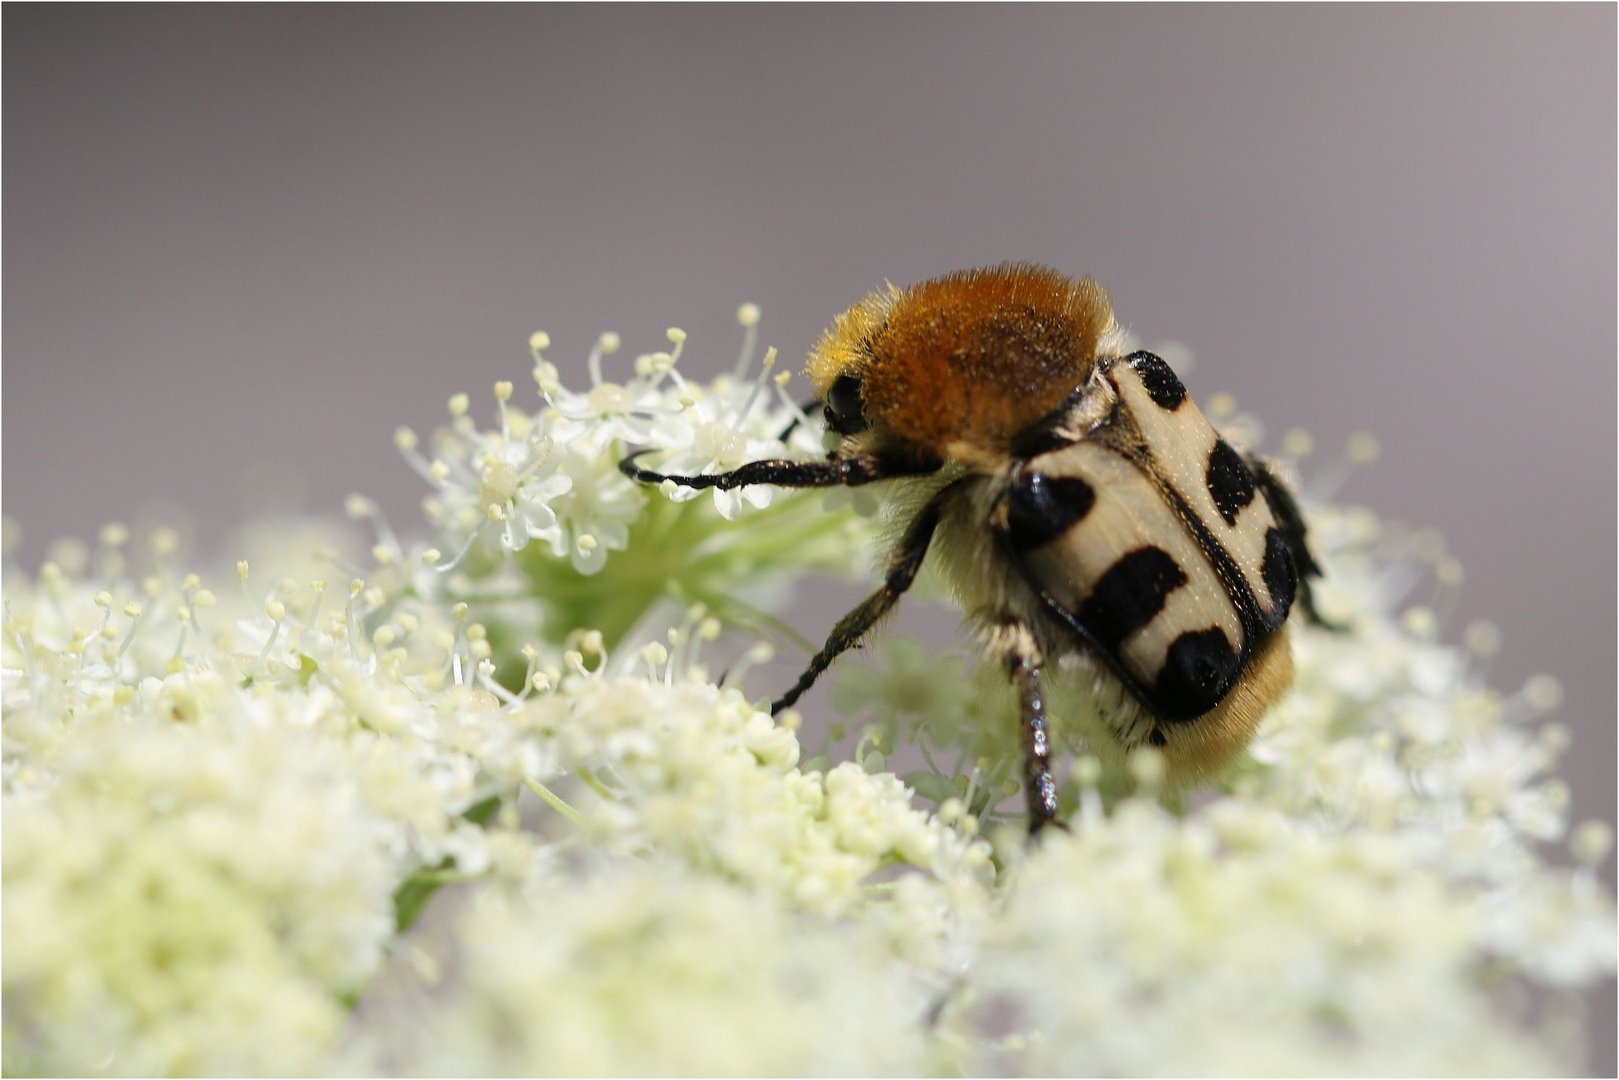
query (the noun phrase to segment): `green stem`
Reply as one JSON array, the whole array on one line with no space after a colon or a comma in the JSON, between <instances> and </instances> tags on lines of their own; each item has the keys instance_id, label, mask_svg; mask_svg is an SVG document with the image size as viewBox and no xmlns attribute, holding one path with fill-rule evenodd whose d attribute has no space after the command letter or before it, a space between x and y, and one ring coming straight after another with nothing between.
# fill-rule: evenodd
<instances>
[{"instance_id":1,"label":"green stem","mask_svg":"<svg viewBox=\"0 0 1619 1080\"><path fill-rule=\"evenodd\" d=\"M587 825L587 819L577 810L543 784L533 779L524 779L523 784L547 805L564 817L568 822L576 827L582 828Z\"/></svg>"}]
</instances>

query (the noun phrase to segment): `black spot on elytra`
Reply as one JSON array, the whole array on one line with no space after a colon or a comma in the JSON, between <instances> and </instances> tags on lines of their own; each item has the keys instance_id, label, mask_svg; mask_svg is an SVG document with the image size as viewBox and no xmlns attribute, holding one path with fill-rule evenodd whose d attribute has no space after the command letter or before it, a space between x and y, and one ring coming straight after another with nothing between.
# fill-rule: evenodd
<instances>
[{"instance_id":1,"label":"black spot on elytra","mask_svg":"<svg viewBox=\"0 0 1619 1080\"><path fill-rule=\"evenodd\" d=\"M1206 482L1215 506L1228 525L1234 525L1238 513L1252 502L1256 493L1253 476L1235 449L1223 439L1219 439L1210 453L1207 469Z\"/></svg>"},{"instance_id":2,"label":"black spot on elytra","mask_svg":"<svg viewBox=\"0 0 1619 1080\"><path fill-rule=\"evenodd\" d=\"M1163 608L1168 595L1187 581L1186 574L1170 555L1161 548L1149 546L1136 549L1119 559L1099 578L1077 614L1078 620L1102 647L1115 652L1123 639L1150 622Z\"/></svg>"},{"instance_id":3,"label":"black spot on elytra","mask_svg":"<svg viewBox=\"0 0 1619 1080\"><path fill-rule=\"evenodd\" d=\"M1265 552L1262 567L1262 576L1278 616L1285 615L1294 600L1297 575L1293 557L1287 539L1280 528L1273 526L1267 530Z\"/></svg>"},{"instance_id":4,"label":"black spot on elytra","mask_svg":"<svg viewBox=\"0 0 1619 1080\"><path fill-rule=\"evenodd\" d=\"M1187 392L1178 377L1164 360L1150 353L1138 353L1133 355L1129 362L1140 378L1154 403L1167 411L1175 411L1186 398Z\"/></svg>"},{"instance_id":5,"label":"black spot on elytra","mask_svg":"<svg viewBox=\"0 0 1619 1080\"><path fill-rule=\"evenodd\" d=\"M1089 484L1077 477L1056 477L1037 472L1025 472L1012 484L1008 494L1008 534L1014 549L1025 552L1054 540L1087 515L1095 502L1095 492Z\"/></svg>"},{"instance_id":6,"label":"black spot on elytra","mask_svg":"<svg viewBox=\"0 0 1619 1080\"><path fill-rule=\"evenodd\" d=\"M1161 718L1171 720L1186 720L1203 714L1216 706L1235 682L1240 670L1240 658L1223 630L1217 626L1202 630L1184 632L1171 644L1156 682L1155 703Z\"/></svg>"}]
</instances>

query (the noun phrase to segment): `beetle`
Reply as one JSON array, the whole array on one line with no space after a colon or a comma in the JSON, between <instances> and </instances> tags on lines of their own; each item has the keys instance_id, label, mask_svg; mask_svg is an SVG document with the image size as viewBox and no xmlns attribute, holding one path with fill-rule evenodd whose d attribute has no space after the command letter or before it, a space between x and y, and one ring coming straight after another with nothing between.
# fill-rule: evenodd
<instances>
[{"instance_id":1,"label":"beetle","mask_svg":"<svg viewBox=\"0 0 1619 1080\"><path fill-rule=\"evenodd\" d=\"M839 446L823 460L762 459L713 475L671 476L638 465L639 452L621 461L621 470L636 481L728 489L755 483L807 488L884 482L888 508L901 525L880 587L840 620L795 684L771 706L774 713L793 705L839 655L856 644L898 603L931 553L989 657L1006 672L1019 704L1024 783L1031 833L1056 821L1059 813L1044 674L1075 682L1093 695L1101 728L1090 741L1114 757L1152 746L1163 754L1166 783L1179 787L1210 778L1248 745L1264 713L1290 686L1293 674L1287 619L1296 602L1317 622L1309 585L1322 571L1311 554L1299 505L1264 460L1238 451L1213 428L1164 359L1145 351L1125 353L1107 294L1097 282L1028 263L1007 263L874 292L837 318L808 356L807 371Z\"/></svg>"}]
</instances>

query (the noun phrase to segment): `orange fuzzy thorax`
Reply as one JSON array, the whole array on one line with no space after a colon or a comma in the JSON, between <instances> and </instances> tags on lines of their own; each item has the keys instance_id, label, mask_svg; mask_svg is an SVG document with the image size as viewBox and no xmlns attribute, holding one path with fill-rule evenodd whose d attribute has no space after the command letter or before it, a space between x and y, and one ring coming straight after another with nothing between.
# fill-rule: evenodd
<instances>
[{"instance_id":1,"label":"orange fuzzy thorax","mask_svg":"<svg viewBox=\"0 0 1619 1080\"><path fill-rule=\"evenodd\" d=\"M863 410L874 430L930 454L967 459L1003 455L1016 435L1046 416L1091 375L1099 341L1114 327L1107 293L1090 278L1074 280L1047 268L1026 264L958 272L905 288L875 293L838 318L809 357L808 372L821 395L843 374L861 378Z\"/></svg>"}]
</instances>

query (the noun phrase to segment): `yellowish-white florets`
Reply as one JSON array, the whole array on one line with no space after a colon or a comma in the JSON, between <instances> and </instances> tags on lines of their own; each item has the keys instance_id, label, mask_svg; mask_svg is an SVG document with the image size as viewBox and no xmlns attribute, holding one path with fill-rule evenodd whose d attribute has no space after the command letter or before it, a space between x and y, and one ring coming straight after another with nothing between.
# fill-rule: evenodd
<instances>
[{"instance_id":1,"label":"yellowish-white florets","mask_svg":"<svg viewBox=\"0 0 1619 1080\"><path fill-rule=\"evenodd\" d=\"M1031 848L1003 807L1020 761L1004 680L893 636L834 675L832 700L853 740L799 739L797 713L771 719L755 672L774 649L721 631L780 629L767 610L792 573L859 570L869 528L812 493L677 502L632 486L615 467L629 447L653 446L661 469L696 472L767 454L815 454L778 382L736 374L702 385L677 373L686 336L608 379L619 340L604 334L587 360L591 389L573 393L533 340L539 402L525 412L515 383L498 383L489 428L459 394L446 427L426 440L401 430L395 442L431 486L428 538L395 528L358 496L345 509L372 532L284 521L258 523L218 573L186 572L177 535L108 526L93 545L59 543L36 574L6 567L3 629L4 1066L7 1073L747 1074L1540 1073L1578 1068L1579 996L1614 971L1614 898L1597 874L1613 839L1600 823L1570 827L1557 763L1574 735L1545 721L1560 695L1549 678L1500 694L1484 678L1502 632L1475 625L1449 646L1446 613L1461 575L1436 538L1329 501L1343 470L1328 464L1304 487L1314 543L1328 571L1318 599L1343 632L1297 629L1297 688L1270 714L1243 766L1191 802L1159 799L1150 756L1115 774L1059 726L1075 761L1063 792L1074 825ZM758 311L743 309L743 368L750 367ZM1567 844L1576 865L1559 868L1547 844Z\"/></svg>"}]
</instances>

